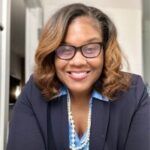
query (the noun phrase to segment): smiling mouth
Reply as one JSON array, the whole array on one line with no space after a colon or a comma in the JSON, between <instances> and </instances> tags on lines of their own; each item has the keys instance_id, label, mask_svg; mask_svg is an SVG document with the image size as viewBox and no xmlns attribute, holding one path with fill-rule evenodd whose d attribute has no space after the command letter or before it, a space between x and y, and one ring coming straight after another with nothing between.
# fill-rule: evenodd
<instances>
[{"instance_id":1,"label":"smiling mouth","mask_svg":"<svg viewBox=\"0 0 150 150\"><path fill-rule=\"evenodd\" d=\"M68 72L69 77L70 77L75 80L81 80L85 79L88 75L90 71L84 71L78 72L70 71L72 72Z\"/></svg>"}]
</instances>

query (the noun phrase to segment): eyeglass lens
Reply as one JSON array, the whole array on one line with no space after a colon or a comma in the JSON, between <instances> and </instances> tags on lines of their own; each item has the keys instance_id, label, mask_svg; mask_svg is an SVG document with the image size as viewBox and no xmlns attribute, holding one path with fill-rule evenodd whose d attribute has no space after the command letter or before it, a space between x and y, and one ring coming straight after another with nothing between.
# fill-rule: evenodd
<instances>
[{"instance_id":1,"label":"eyeglass lens","mask_svg":"<svg viewBox=\"0 0 150 150\"><path fill-rule=\"evenodd\" d=\"M68 45L64 45L60 46L56 49L56 54L59 58L64 59L69 59L73 58L77 50L80 50L83 56L89 58L97 57L100 53L102 47L101 43L90 43L92 44L87 44L80 47L76 47Z\"/></svg>"}]
</instances>

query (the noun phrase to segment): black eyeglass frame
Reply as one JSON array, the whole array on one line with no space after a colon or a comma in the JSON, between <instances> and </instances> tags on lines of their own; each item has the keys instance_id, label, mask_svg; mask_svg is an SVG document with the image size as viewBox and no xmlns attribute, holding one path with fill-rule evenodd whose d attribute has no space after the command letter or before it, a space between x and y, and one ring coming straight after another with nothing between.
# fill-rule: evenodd
<instances>
[{"instance_id":1,"label":"black eyeglass frame","mask_svg":"<svg viewBox=\"0 0 150 150\"><path fill-rule=\"evenodd\" d=\"M94 43L90 43L82 45L78 47L72 45L64 44L60 45L60 47L63 46L69 46L73 48L74 48L74 54L71 58L65 59L64 59L60 57L59 56L57 52L57 48L55 51L56 56L61 59L64 60L71 60L75 55L78 50L80 51L82 55L86 58L94 58L98 56L99 54L100 56L100 54L103 49L103 43L101 42L92 42ZM100 47L99 52L96 56L92 57L88 57L84 55L83 51L83 47L87 46L88 45L90 44L99 44ZM59 47L58 46L58 48L59 48Z\"/></svg>"}]
</instances>

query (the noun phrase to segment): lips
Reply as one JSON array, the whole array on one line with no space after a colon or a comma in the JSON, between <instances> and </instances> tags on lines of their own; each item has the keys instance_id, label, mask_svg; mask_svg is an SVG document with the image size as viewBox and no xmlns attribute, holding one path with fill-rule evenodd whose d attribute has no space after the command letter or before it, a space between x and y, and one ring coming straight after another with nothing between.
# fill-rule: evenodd
<instances>
[{"instance_id":1,"label":"lips","mask_svg":"<svg viewBox=\"0 0 150 150\"><path fill-rule=\"evenodd\" d=\"M72 71L68 72L69 77L70 77L75 80L82 80L86 78L88 76L89 72L90 71Z\"/></svg>"}]
</instances>

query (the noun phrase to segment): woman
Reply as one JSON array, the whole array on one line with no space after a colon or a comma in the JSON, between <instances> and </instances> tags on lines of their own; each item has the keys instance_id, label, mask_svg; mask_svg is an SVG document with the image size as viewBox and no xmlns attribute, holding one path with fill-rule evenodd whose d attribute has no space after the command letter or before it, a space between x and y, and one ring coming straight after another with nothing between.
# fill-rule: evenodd
<instances>
[{"instance_id":1,"label":"woman","mask_svg":"<svg viewBox=\"0 0 150 150\"><path fill-rule=\"evenodd\" d=\"M150 101L146 89L140 76L127 73L121 71L121 59L122 55L118 43L116 29L109 17L98 9L81 4L71 4L60 9L51 17L44 29L36 52L35 59L36 64L34 73L24 88L15 106L13 116L10 125L10 130L7 150L70 150L146 150L150 149L149 143L150 139Z\"/></svg>"}]
</instances>

